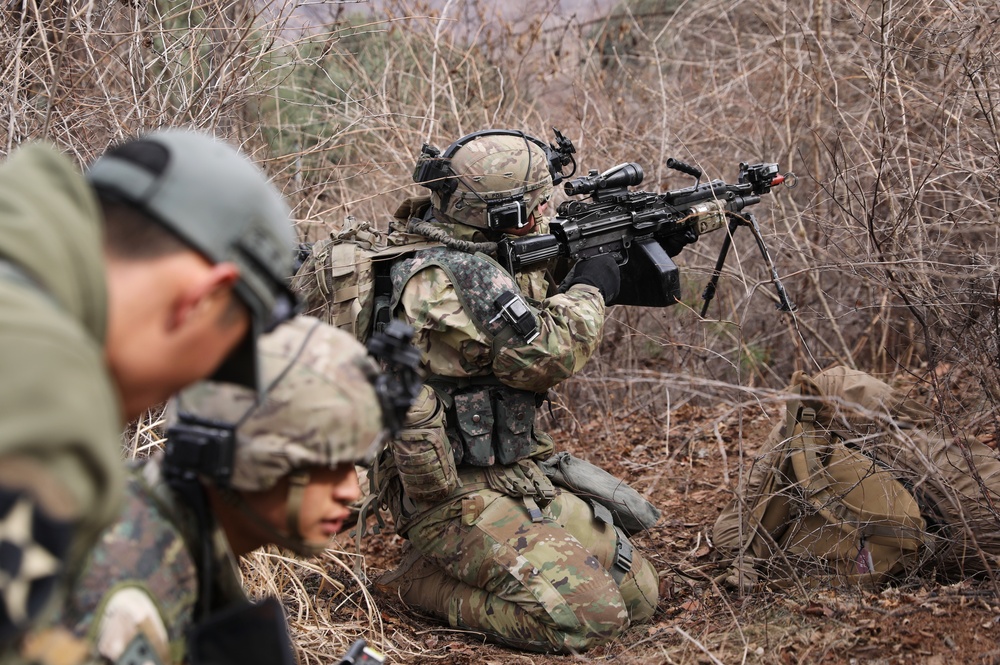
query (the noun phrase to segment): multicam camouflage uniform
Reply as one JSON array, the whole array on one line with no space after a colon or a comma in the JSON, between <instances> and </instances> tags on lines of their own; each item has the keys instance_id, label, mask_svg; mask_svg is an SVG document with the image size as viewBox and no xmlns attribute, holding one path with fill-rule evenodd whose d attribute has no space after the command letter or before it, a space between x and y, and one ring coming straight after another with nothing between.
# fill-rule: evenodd
<instances>
[{"instance_id":1,"label":"multicam camouflage uniform","mask_svg":"<svg viewBox=\"0 0 1000 665\"><path fill-rule=\"evenodd\" d=\"M1000 524L994 508L1000 500L1000 460L995 452L971 437L952 437L927 408L870 374L838 365L810 377L797 372L791 384L804 394L818 396L823 400L816 421L875 457L914 494L927 527L929 553L921 570L949 582L994 573L1000 560ZM739 497L723 510L715 523L713 535L715 546L727 561L735 559L741 547L740 536L751 532L746 519L753 506L740 507ZM784 423L776 424L754 461L744 492L747 497L756 495L772 465L773 451L783 442ZM753 581L758 577L750 562L746 564L745 577ZM727 582L737 584L734 574Z\"/></svg>"},{"instance_id":2,"label":"multicam camouflage uniform","mask_svg":"<svg viewBox=\"0 0 1000 665\"><path fill-rule=\"evenodd\" d=\"M596 518L590 503L552 485L535 463L552 455L552 439L533 428L535 398L581 369L598 347L606 308L598 288L580 284L555 295L543 270L519 273L517 283L483 257L434 248L392 267L398 315L417 329L413 344L422 350L430 384L408 416L409 430L393 443L392 456L383 458L383 491L396 522L396 530L410 541L414 551L399 569L379 582L398 592L404 601L447 620L451 626L481 631L503 644L532 651L582 651L615 638L631 623L649 619L657 603L658 587L655 569L635 551L631 553L631 569L615 564L617 547L632 549L623 533ZM503 321L484 321L484 307L494 315L493 298L505 288L518 289L534 305L539 334L531 343L503 329ZM522 459L485 466L469 464L470 446L459 438L478 432L486 448L495 443L492 418L527 441ZM493 402L514 403L518 393L529 395L531 408L505 415L461 399L465 390L490 385ZM400 483L396 471L406 467L452 485L442 496L421 496L419 484L412 491ZM452 238L478 244L487 238L470 226L433 219L432 226ZM444 443L437 456L411 458L406 451L411 443L432 438ZM410 202L400 209L422 215L424 210ZM466 424L464 435L455 434L456 420ZM465 457L450 471L449 458Z\"/></svg>"},{"instance_id":3,"label":"multicam camouflage uniform","mask_svg":"<svg viewBox=\"0 0 1000 665\"><path fill-rule=\"evenodd\" d=\"M246 600L237 566L225 533L213 519L208 533L199 530L196 510L189 497L172 487L163 476L164 455L160 453L132 469L124 509L116 523L105 531L86 561L56 622L28 636L34 661L43 664L122 663L179 663L187 660L189 630L201 619ZM297 317L259 340L262 378L268 385L280 378L256 409L256 392L237 385L202 382L184 391L168 410L174 415L176 409L217 422L239 422L230 487L234 490L223 495L236 506L242 493L271 490L282 478L361 459L382 431L382 413L372 382L378 370L363 348L352 336L309 317ZM199 583L202 546L210 546L213 573L210 604L201 597ZM291 536L275 533L274 542L299 549ZM268 528L263 522L253 521L254 529Z\"/></svg>"}]
</instances>

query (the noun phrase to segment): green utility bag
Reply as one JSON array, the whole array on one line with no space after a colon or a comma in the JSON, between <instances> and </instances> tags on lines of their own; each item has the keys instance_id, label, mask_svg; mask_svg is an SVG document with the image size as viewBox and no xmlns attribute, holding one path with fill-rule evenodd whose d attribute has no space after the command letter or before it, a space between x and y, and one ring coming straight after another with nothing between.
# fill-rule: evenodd
<instances>
[{"instance_id":1,"label":"green utility bag","mask_svg":"<svg viewBox=\"0 0 1000 665\"><path fill-rule=\"evenodd\" d=\"M538 465L555 485L568 489L578 496L594 504L595 514L606 512L610 515L611 521L629 536L651 528L661 517L661 512L627 483L604 470L567 452L559 452Z\"/></svg>"}]
</instances>

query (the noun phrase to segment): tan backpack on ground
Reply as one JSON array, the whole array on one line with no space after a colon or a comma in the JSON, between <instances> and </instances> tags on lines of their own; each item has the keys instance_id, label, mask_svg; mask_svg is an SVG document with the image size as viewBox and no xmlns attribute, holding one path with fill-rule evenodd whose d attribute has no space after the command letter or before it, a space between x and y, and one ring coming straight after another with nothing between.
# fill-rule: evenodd
<instances>
[{"instance_id":1,"label":"tan backpack on ground","mask_svg":"<svg viewBox=\"0 0 1000 665\"><path fill-rule=\"evenodd\" d=\"M331 232L328 237L313 244L310 255L302 264L292 280L292 287L305 304L304 313L321 319L330 324L348 331L364 343L377 325L387 323L392 313L388 311L392 288L388 272L393 261L418 250L441 245L423 237L402 232L386 233L375 228L372 223L347 216L341 230Z\"/></svg>"},{"instance_id":2,"label":"tan backpack on ground","mask_svg":"<svg viewBox=\"0 0 1000 665\"><path fill-rule=\"evenodd\" d=\"M845 444L838 435L817 427L815 409L797 400L789 403L783 441L773 450L773 462L757 491L747 498L748 526L743 546L726 581L740 586L754 580L758 574L778 586L789 586L797 581L805 586L857 584L874 585L914 572L929 553L929 541L917 501L894 474L866 455Z\"/></svg>"}]
</instances>

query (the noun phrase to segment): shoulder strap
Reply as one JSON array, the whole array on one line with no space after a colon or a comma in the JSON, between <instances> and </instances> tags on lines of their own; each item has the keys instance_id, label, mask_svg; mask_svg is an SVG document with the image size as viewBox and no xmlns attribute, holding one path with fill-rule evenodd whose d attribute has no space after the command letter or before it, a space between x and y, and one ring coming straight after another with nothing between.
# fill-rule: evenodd
<instances>
[{"instance_id":1,"label":"shoulder strap","mask_svg":"<svg viewBox=\"0 0 1000 665\"><path fill-rule=\"evenodd\" d=\"M513 335L513 331L504 332L511 327L503 317L498 317L495 301L507 292L520 294L520 289L512 277L491 258L483 254L471 254L442 247L437 247L420 251L414 257L396 263L392 269L393 292L392 309L397 307L405 286L415 274L429 267L437 267L444 271L454 286L462 308L468 313L479 331L494 345L498 336L505 341Z\"/></svg>"},{"instance_id":2,"label":"shoulder strap","mask_svg":"<svg viewBox=\"0 0 1000 665\"><path fill-rule=\"evenodd\" d=\"M822 457L830 453L830 439L819 432L816 425L816 411L803 406L797 419L797 432L790 450L791 464L795 478L801 488L804 500L832 526L838 527L855 538L896 540L912 549L922 546L930 546L931 542L921 525L904 519L904 515L893 514L873 515L863 522L843 501L841 496L831 490L834 481L823 461ZM863 460L870 461L874 473L879 468L874 460L862 456ZM862 454L851 450L857 457Z\"/></svg>"}]
</instances>

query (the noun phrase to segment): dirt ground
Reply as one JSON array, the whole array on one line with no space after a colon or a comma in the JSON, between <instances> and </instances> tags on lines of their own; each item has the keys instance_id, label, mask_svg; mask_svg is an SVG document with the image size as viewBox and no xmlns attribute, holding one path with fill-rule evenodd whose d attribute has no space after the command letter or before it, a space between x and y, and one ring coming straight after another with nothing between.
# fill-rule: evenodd
<instances>
[{"instance_id":1,"label":"dirt ground","mask_svg":"<svg viewBox=\"0 0 1000 665\"><path fill-rule=\"evenodd\" d=\"M521 653L483 643L483 636L456 631L405 609L399 601L370 588L380 616L390 662L499 665L561 663L573 660L630 663L947 663L1000 663L1000 603L990 584L930 585L872 593L858 590L817 590L804 597L798 592L763 591L741 596L718 586L712 579L721 572L710 543L711 524L731 496L726 480L735 487L739 462L738 441L742 438L746 454L764 438L776 413L741 414L684 404L670 415L670 437L665 437L666 419L640 410L623 422L603 417L569 431L552 429L558 449L567 449L628 480L664 512L661 523L635 541L661 574L659 610L651 623L632 627L621 639L580 656L545 656ZM400 538L385 534L368 538L363 550L370 579L396 564L403 546ZM344 620L357 619L340 603Z\"/></svg>"}]
</instances>

